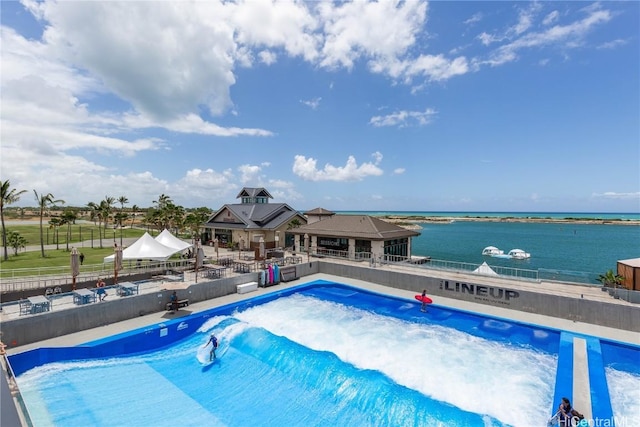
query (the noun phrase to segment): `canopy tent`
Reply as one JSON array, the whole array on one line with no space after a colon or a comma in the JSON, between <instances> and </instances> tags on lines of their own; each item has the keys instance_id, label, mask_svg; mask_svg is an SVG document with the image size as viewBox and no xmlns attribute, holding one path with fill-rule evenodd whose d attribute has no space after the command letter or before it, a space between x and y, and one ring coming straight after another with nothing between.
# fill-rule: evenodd
<instances>
[{"instance_id":1,"label":"canopy tent","mask_svg":"<svg viewBox=\"0 0 640 427\"><path fill-rule=\"evenodd\" d=\"M187 249L193 246L193 245L182 240L176 237L170 232L166 228L154 239L158 242L162 244L167 247L174 248L179 251Z\"/></svg>"},{"instance_id":2,"label":"canopy tent","mask_svg":"<svg viewBox=\"0 0 640 427\"><path fill-rule=\"evenodd\" d=\"M497 276L498 274L485 262L483 262L478 268L473 271L475 273L489 275L493 275Z\"/></svg>"},{"instance_id":3,"label":"canopy tent","mask_svg":"<svg viewBox=\"0 0 640 427\"><path fill-rule=\"evenodd\" d=\"M147 233L146 233L130 246L122 251L122 260L135 260L139 259L148 260L166 260L174 254L181 251L178 249L166 246L157 241ZM104 258L104 262L113 262L114 260L115 254L114 254Z\"/></svg>"}]
</instances>

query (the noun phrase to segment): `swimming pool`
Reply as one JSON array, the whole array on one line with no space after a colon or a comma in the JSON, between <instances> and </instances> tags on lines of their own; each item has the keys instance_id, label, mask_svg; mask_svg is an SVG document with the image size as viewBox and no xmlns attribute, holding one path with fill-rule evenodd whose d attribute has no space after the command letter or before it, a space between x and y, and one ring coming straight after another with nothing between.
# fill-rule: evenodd
<instances>
[{"instance_id":1,"label":"swimming pool","mask_svg":"<svg viewBox=\"0 0 640 427\"><path fill-rule=\"evenodd\" d=\"M472 426L545 425L562 386L557 385L558 367L562 365L561 343L564 332L435 306L421 314L419 303L330 282L315 282L71 348L38 349L9 357L24 400L35 426L137 425L290 426L303 425L396 426L468 425ZM623 396L630 401L616 402L614 415L622 419L637 414L639 399L632 401L640 386L637 360L639 348L603 341L601 371L606 371L608 386L594 381L592 387L608 387L612 396ZM204 364L208 350L203 347L212 331L220 338L219 359L211 365Z\"/></svg>"}]
</instances>

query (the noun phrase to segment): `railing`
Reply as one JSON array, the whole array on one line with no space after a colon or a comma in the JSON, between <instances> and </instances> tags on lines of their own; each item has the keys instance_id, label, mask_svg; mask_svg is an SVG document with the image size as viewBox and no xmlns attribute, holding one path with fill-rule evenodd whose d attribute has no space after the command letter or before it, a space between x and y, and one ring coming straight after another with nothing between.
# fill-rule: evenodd
<instances>
[{"instance_id":1,"label":"railing","mask_svg":"<svg viewBox=\"0 0 640 427\"><path fill-rule=\"evenodd\" d=\"M469 273L477 269L480 264L434 259L429 258L422 263L413 263L409 257L386 254L380 257L373 257L370 252L356 252L350 257L348 251L344 251L321 248L312 248L310 256L315 256L348 260L353 261L369 261L371 266L390 264L399 264L417 268L442 270ZM593 285L597 285L598 273L544 269L534 270L497 266L491 266L492 270L500 276L529 281L552 281Z\"/></svg>"},{"instance_id":2,"label":"railing","mask_svg":"<svg viewBox=\"0 0 640 427\"><path fill-rule=\"evenodd\" d=\"M0 292L5 293L69 285L74 282L69 267L47 267L42 268L5 270L0 282ZM173 260L169 261L148 262L124 261L122 270L118 271L118 277L120 281L125 281L127 276L135 274L157 274L169 270L182 270L192 266L188 260ZM96 264L94 265L82 265L80 274L76 278L76 283L95 282L100 277L105 278L114 276L113 264Z\"/></svg>"},{"instance_id":3,"label":"railing","mask_svg":"<svg viewBox=\"0 0 640 427\"><path fill-rule=\"evenodd\" d=\"M369 252L356 252L351 255L346 251L321 248L311 248L309 255L315 257L323 257L361 262L368 261L370 266L374 267L378 265L401 265L414 268L444 270L469 273L477 269L479 264L444 260L430 259L421 264L412 263L409 257L386 254L380 257L375 257ZM0 293L12 292L68 285L73 282L69 267L45 267L32 269L3 270L0 282ZM540 280L597 285L597 273L545 269L531 270L498 266L490 266L497 275L521 280L536 281ZM193 267L189 260L176 260L172 261L147 262L125 261L122 270L118 272L118 276L124 281L127 275L148 273L155 274L168 270L182 270ZM113 277L113 264L82 265L80 275L75 278L77 283L96 281L100 277ZM223 265L233 262L233 257L221 257L216 263ZM307 252L303 251L298 254L302 256Z\"/></svg>"}]
</instances>

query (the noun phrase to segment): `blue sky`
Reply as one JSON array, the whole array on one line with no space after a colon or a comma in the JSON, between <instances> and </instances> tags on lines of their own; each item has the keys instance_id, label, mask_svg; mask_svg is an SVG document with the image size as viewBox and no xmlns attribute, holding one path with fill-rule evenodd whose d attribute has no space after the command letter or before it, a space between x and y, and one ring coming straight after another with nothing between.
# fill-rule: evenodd
<instances>
[{"instance_id":1,"label":"blue sky","mask_svg":"<svg viewBox=\"0 0 640 427\"><path fill-rule=\"evenodd\" d=\"M131 205L149 206L163 193L182 206L218 208L232 202L244 186L268 188L275 200L301 210L319 207L335 210L640 212L640 2L447 2L391 1L342 3L252 0L231 2L212 1L1 2L1 180L10 179L13 188L29 190L17 205L34 205L33 190L53 195L76 207L111 196L127 196Z\"/></svg>"}]
</instances>

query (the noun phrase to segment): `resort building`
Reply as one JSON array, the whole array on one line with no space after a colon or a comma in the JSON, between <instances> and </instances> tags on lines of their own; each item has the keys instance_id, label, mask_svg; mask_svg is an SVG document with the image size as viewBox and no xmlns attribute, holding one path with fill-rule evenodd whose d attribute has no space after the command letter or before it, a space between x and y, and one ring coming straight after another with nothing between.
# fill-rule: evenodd
<instances>
[{"instance_id":1,"label":"resort building","mask_svg":"<svg viewBox=\"0 0 640 427\"><path fill-rule=\"evenodd\" d=\"M266 251L282 247L293 246L293 235L288 235L288 229L300 225L306 224L307 220L303 215L285 203L269 203L269 199L273 199L272 195L264 188L252 188L244 187L236 197L242 201L238 204L226 204L212 215L210 219L202 225L203 233L202 237L205 244L213 245L217 242L220 247L244 250L257 250L263 242Z\"/></svg>"},{"instance_id":2,"label":"resort building","mask_svg":"<svg viewBox=\"0 0 640 427\"><path fill-rule=\"evenodd\" d=\"M220 209L204 224L203 243L213 245L215 241L220 247L233 248L243 250L257 250L262 242L267 253L276 248L288 248L295 253L306 253L310 256L326 256L359 260L401 261L411 259L411 239L421 233L366 215L340 215L322 208L316 208L302 214L284 203L268 203L272 196L265 188L243 188L237 196L241 200L241 204L226 204Z\"/></svg>"},{"instance_id":3,"label":"resort building","mask_svg":"<svg viewBox=\"0 0 640 427\"><path fill-rule=\"evenodd\" d=\"M321 257L326 256L358 260L401 261L411 259L411 238L420 235L417 231L407 229L372 216L362 215L339 215L321 208L317 208L304 213L308 220L307 224L287 231L296 236L294 251Z\"/></svg>"}]
</instances>

